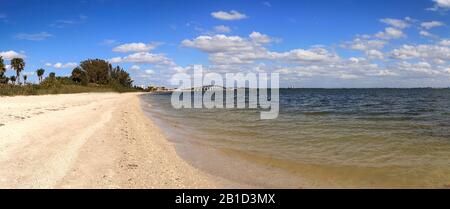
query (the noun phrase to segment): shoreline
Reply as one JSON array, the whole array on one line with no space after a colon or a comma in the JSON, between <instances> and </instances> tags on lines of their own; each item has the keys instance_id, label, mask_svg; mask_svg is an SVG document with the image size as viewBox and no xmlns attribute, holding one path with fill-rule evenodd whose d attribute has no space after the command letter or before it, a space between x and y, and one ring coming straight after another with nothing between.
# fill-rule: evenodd
<instances>
[{"instance_id":1,"label":"shoreline","mask_svg":"<svg viewBox=\"0 0 450 209\"><path fill-rule=\"evenodd\" d=\"M114 93L85 93L81 94L73 94L34 96L2 97L0 106L5 112L0 114L0 165L2 169L0 173L0 188L197 188L251 188L251 187L227 180L204 172L190 165L176 153L174 144L167 140L158 127L144 113L140 105L139 93L118 94Z\"/></svg>"},{"instance_id":2,"label":"shoreline","mask_svg":"<svg viewBox=\"0 0 450 209\"><path fill-rule=\"evenodd\" d=\"M159 109L155 110L153 102L145 100L145 95L141 95L140 97L144 114L152 120L154 124L160 128L168 141L174 145L176 152L185 162L197 169L215 177L227 180L239 184L238 188L259 188L284 189L314 188L318 187L302 177L295 175L274 165L269 161L256 161L247 156L237 153L236 151L224 148L219 148L196 139L194 134L181 133L175 129L182 127L181 124L172 124L164 119L164 115L160 115Z\"/></svg>"}]
</instances>

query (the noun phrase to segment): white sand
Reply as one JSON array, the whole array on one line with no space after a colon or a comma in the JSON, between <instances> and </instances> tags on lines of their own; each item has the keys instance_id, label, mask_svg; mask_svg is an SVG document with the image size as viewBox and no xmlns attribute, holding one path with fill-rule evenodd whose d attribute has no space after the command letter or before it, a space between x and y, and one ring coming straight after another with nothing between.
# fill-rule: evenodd
<instances>
[{"instance_id":1,"label":"white sand","mask_svg":"<svg viewBox=\"0 0 450 209\"><path fill-rule=\"evenodd\" d=\"M232 188L240 186L226 180L217 178L196 169L188 164L178 156L172 144L165 139L158 127L144 115L141 109L138 94L90 93L84 94L38 96L0 97L0 188L212 188L221 187Z\"/></svg>"}]
</instances>

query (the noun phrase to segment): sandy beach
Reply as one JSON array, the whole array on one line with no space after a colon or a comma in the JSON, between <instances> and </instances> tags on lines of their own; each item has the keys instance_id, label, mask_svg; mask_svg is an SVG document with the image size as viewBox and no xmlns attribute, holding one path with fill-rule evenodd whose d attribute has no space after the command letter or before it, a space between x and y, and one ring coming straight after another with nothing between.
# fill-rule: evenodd
<instances>
[{"instance_id":1,"label":"sandy beach","mask_svg":"<svg viewBox=\"0 0 450 209\"><path fill-rule=\"evenodd\" d=\"M218 188L234 188L240 186L226 180L212 176L191 166L178 156L172 143L166 140L160 130L141 110L138 94L94 93L84 94L35 96L0 97L0 176L0 188Z\"/></svg>"}]
</instances>

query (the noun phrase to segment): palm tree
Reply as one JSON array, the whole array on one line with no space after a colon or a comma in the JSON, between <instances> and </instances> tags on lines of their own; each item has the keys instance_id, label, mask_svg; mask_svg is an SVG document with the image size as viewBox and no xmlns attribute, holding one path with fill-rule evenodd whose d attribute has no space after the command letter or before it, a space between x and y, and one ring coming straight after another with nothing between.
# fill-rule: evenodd
<instances>
[{"instance_id":1,"label":"palm tree","mask_svg":"<svg viewBox=\"0 0 450 209\"><path fill-rule=\"evenodd\" d=\"M15 84L16 80L16 77L15 76L11 76L10 79L13 84Z\"/></svg>"},{"instance_id":2,"label":"palm tree","mask_svg":"<svg viewBox=\"0 0 450 209\"><path fill-rule=\"evenodd\" d=\"M3 58L2 57L1 55L0 57L0 83L7 83L7 80L5 76L4 78L4 75L6 71L6 70Z\"/></svg>"},{"instance_id":3,"label":"palm tree","mask_svg":"<svg viewBox=\"0 0 450 209\"><path fill-rule=\"evenodd\" d=\"M45 71L45 70L41 68L42 69L38 69L36 72L39 79L39 82L42 82L42 76L44 75Z\"/></svg>"},{"instance_id":4,"label":"palm tree","mask_svg":"<svg viewBox=\"0 0 450 209\"><path fill-rule=\"evenodd\" d=\"M1 55L0 57L0 78L1 78L3 77L5 72L6 72L6 70L3 58L2 57Z\"/></svg>"},{"instance_id":5,"label":"palm tree","mask_svg":"<svg viewBox=\"0 0 450 209\"><path fill-rule=\"evenodd\" d=\"M19 84L20 84L20 73L25 67L25 63L23 59L21 58L13 58L11 61L11 66L16 72L16 77Z\"/></svg>"},{"instance_id":6,"label":"palm tree","mask_svg":"<svg viewBox=\"0 0 450 209\"><path fill-rule=\"evenodd\" d=\"M27 75L23 75L24 83L25 85L26 83L28 75L27 77Z\"/></svg>"}]
</instances>

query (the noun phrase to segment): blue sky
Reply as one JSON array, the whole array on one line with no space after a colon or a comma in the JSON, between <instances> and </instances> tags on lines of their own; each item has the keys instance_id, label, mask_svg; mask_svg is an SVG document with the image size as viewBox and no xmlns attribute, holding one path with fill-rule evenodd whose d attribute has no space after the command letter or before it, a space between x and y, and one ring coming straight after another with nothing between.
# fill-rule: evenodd
<instances>
[{"instance_id":1,"label":"blue sky","mask_svg":"<svg viewBox=\"0 0 450 209\"><path fill-rule=\"evenodd\" d=\"M290 1L276 0L201 0L183 1L175 0L155 1L133 0L0 0L0 55L6 59L7 65L12 57L23 57L27 63L25 71L33 82L37 77L32 73L39 68L45 68L47 73L54 72L58 75L68 75L79 62L88 58L101 58L126 68L132 75L137 85L168 85L171 75L178 72L189 72L194 64L203 64L208 71L224 73L229 72L280 72L281 86L312 87L450 87L450 0L295 0ZM7 75L13 75L13 71L9 70Z\"/></svg>"}]
</instances>

